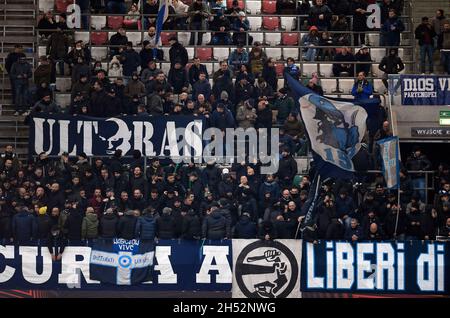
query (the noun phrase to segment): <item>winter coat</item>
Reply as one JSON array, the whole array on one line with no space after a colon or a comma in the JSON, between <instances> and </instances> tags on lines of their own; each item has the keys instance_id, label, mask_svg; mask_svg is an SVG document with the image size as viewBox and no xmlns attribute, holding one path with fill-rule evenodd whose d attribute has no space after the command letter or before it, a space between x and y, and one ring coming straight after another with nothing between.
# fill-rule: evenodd
<instances>
[{"instance_id":1,"label":"winter coat","mask_svg":"<svg viewBox=\"0 0 450 318\"><path fill-rule=\"evenodd\" d=\"M229 230L227 227L227 223L226 219L220 212L216 210L206 217L203 222L202 229L202 236L207 239L214 240L221 240L228 236Z\"/></svg>"},{"instance_id":2,"label":"winter coat","mask_svg":"<svg viewBox=\"0 0 450 318\"><path fill-rule=\"evenodd\" d=\"M46 49L46 54L50 56L52 60L66 59L69 46L69 45L67 36L62 32L55 32L49 37Z\"/></svg>"},{"instance_id":3,"label":"winter coat","mask_svg":"<svg viewBox=\"0 0 450 318\"><path fill-rule=\"evenodd\" d=\"M362 81L356 81L353 87L351 92L354 97L355 95L355 99L368 99L373 93L373 86L366 80ZM360 86L362 90L360 93L358 90Z\"/></svg>"},{"instance_id":4,"label":"winter coat","mask_svg":"<svg viewBox=\"0 0 450 318\"><path fill-rule=\"evenodd\" d=\"M35 217L36 227L36 239L48 239L50 235L51 227L52 229L53 222L51 218L48 214L43 214L45 215L39 215Z\"/></svg>"},{"instance_id":5,"label":"winter coat","mask_svg":"<svg viewBox=\"0 0 450 318\"><path fill-rule=\"evenodd\" d=\"M67 235L67 239L77 241L81 240L82 236L81 232L82 230L82 225L84 216L82 211L78 209L71 209L69 214L64 225Z\"/></svg>"},{"instance_id":6,"label":"winter coat","mask_svg":"<svg viewBox=\"0 0 450 318\"><path fill-rule=\"evenodd\" d=\"M207 69L205 65L200 63L198 67L193 64L189 69L188 75L189 83L193 86L199 79L200 72L201 73L205 73L206 75L206 79L208 80L209 78Z\"/></svg>"},{"instance_id":7,"label":"winter coat","mask_svg":"<svg viewBox=\"0 0 450 318\"><path fill-rule=\"evenodd\" d=\"M405 27L402 21L396 16L395 17L387 19L383 25L382 26L380 30L385 39L385 46L399 46L400 44L400 35L404 30L405 32ZM392 31L391 28L395 28Z\"/></svg>"},{"instance_id":8,"label":"winter coat","mask_svg":"<svg viewBox=\"0 0 450 318\"><path fill-rule=\"evenodd\" d=\"M20 244L27 243L32 240L31 239L36 237L36 230L34 217L28 212L24 210L15 214L12 220L12 234L15 242Z\"/></svg>"},{"instance_id":9,"label":"winter coat","mask_svg":"<svg viewBox=\"0 0 450 318\"><path fill-rule=\"evenodd\" d=\"M240 69L241 65L244 64L248 64L249 62L249 55L247 51L245 50L244 50L240 53L236 51L238 50L234 50L230 55L228 59L228 64L233 67L233 70L237 70Z\"/></svg>"},{"instance_id":10,"label":"winter coat","mask_svg":"<svg viewBox=\"0 0 450 318\"><path fill-rule=\"evenodd\" d=\"M38 66L35 70L34 75L34 82L38 87L43 83L50 83L51 81L51 65L49 64L43 64Z\"/></svg>"},{"instance_id":11,"label":"winter coat","mask_svg":"<svg viewBox=\"0 0 450 318\"><path fill-rule=\"evenodd\" d=\"M234 91L235 100L236 104L240 104L239 103L247 100L253 98L254 94L254 86L253 86L249 83L243 85L242 86L240 82L236 82L235 85L235 93Z\"/></svg>"},{"instance_id":12,"label":"winter coat","mask_svg":"<svg viewBox=\"0 0 450 318\"><path fill-rule=\"evenodd\" d=\"M202 229L200 220L198 216L194 210L190 210L187 214L183 219L182 226L182 234L181 238L184 239L200 239L202 234Z\"/></svg>"},{"instance_id":13,"label":"winter coat","mask_svg":"<svg viewBox=\"0 0 450 318\"><path fill-rule=\"evenodd\" d=\"M98 237L98 229L99 221L96 213L89 213L83 218L82 227L82 239L93 239Z\"/></svg>"},{"instance_id":14,"label":"winter coat","mask_svg":"<svg viewBox=\"0 0 450 318\"><path fill-rule=\"evenodd\" d=\"M177 63L175 62L180 62L183 68L187 65L188 61L188 54L186 49L181 43L177 42L171 46L171 47L169 51L169 59L172 67Z\"/></svg>"},{"instance_id":15,"label":"winter coat","mask_svg":"<svg viewBox=\"0 0 450 318\"><path fill-rule=\"evenodd\" d=\"M25 57L27 56L23 53L20 53L12 52L8 54L5 63L5 68L10 76L11 74L11 69L13 64L18 61L20 57Z\"/></svg>"},{"instance_id":16,"label":"winter coat","mask_svg":"<svg viewBox=\"0 0 450 318\"><path fill-rule=\"evenodd\" d=\"M238 122L238 126L244 129L251 128L249 127L254 127L257 117L256 112L254 108L248 108L247 106L243 105L238 108L236 116L236 121Z\"/></svg>"},{"instance_id":17,"label":"winter coat","mask_svg":"<svg viewBox=\"0 0 450 318\"><path fill-rule=\"evenodd\" d=\"M122 52L121 56L121 60L123 67L123 75L126 76L131 76L133 72L137 71L137 69L141 64L141 59L139 54L133 49L129 50L126 50Z\"/></svg>"},{"instance_id":18,"label":"winter coat","mask_svg":"<svg viewBox=\"0 0 450 318\"><path fill-rule=\"evenodd\" d=\"M249 239L253 239L256 237L257 233L257 227L255 222L252 222L248 216L244 215L240 219L235 226L234 233L234 238Z\"/></svg>"},{"instance_id":19,"label":"winter coat","mask_svg":"<svg viewBox=\"0 0 450 318\"><path fill-rule=\"evenodd\" d=\"M12 64L10 75L14 80L18 81L23 84L27 84L29 79L32 78L32 69L31 65L27 62L26 61L22 63L18 61ZM20 79L19 76L23 76Z\"/></svg>"},{"instance_id":20,"label":"winter coat","mask_svg":"<svg viewBox=\"0 0 450 318\"><path fill-rule=\"evenodd\" d=\"M309 14L309 25L318 27L320 29L324 29L324 30L328 29L329 26L331 21L332 15L333 14L330 8L326 5L318 6L316 5L311 7ZM325 19L321 20L320 21L319 16L323 14Z\"/></svg>"},{"instance_id":21,"label":"winter coat","mask_svg":"<svg viewBox=\"0 0 450 318\"><path fill-rule=\"evenodd\" d=\"M130 213L126 212L125 215L120 218L117 227L118 232L117 235L119 237L128 240L134 239L136 230L135 232L137 222L137 218L134 216L132 212Z\"/></svg>"},{"instance_id":22,"label":"winter coat","mask_svg":"<svg viewBox=\"0 0 450 318\"><path fill-rule=\"evenodd\" d=\"M156 233L156 224L155 220L152 216L148 215L144 215L140 217L139 217L136 225L135 236L137 238L144 240L154 240Z\"/></svg>"},{"instance_id":23,"label":"winter coat","mask_svg":"<svg viewBox=\"0 0 450 318\"><path fill-rule=\"evenodd\" d=\"M418 41L419 46L426 45L434 45L434 43L433 39L436 35L436 33L433 27L423 24L421 24L415 28L415 37Z\"/></svg>"},{"instance_id":24,"label":"winter coat","mask_svg":"<svg viewBox=\"0 0 450 318\"><path fill-rule=\"evenodd\" d=\"M260 224L258 231L258 238L264 240L265 240L265 236L268 235L270 236L270 239L275 239L278 237L276 229L272 222L268 221L264 221L264 222Z\"/></svg>"},{"instance_id":25,"label":"winter coat","mask_svg":"<svg viewBox=\"0 0 450 318\"><path fill-rule=\"evenodd\" d=\"M185 69L183 68L178 69L172 68L169 71L168 77L168 81L173 88L174 95L175 94L181 94L183 88L185 87L189 87L189 85L187 73Z\"/></svg>"},{"instance_id":26,"label":"winter coat","mask_svg":"<svg viewBox=\"0 0 450 318\"><path fill-rule=\"evenodd\" d=\"M379 69L387 74L397 74L402 71L405 67L400 57L399 57L395 55L393 56L390 55L388 56L383 57L379 65Z\"/></svg>"},{"instance_id":27,"label":"winter coat","mask_svg":"<svg viewBox=\"0 0 450 318\"><path fill-rule=\"evenodd\" d=\"M127 96L132 97L135 95L140 96L138 97L144 96L146 92L145 87L145 85L139 80L135 80L131 79L126 86L124 90L124 94Z\"/></svg>"},{"instance_id":28,"label":"winter coat","mask_svg":"<svg viewBox=\"0 0 450 318\"><path fill-rule=\"evenodd\" d=\"M118 220L117 216L113 213L106 213L108 214L104 214L100 221L99 233L102 238L113 238L117 237L117 230Z\"/></svg>"},{"instance_id":29,"label":"winter coat","mask_svg":"<svg viewBox=\"0 0 450 318\"><path fill-rule=\"evenodd\" d=\"M346 228L344 235L344 239L348 241L352 241L352 236L355 235L358 237L358 240L362 240L363 236L361 235L363 235L361 227L359 225L355 228L351 228L351 227Z\"/></svg>"},{"instance_id":30,"label":"winter coat","mask_svg":"<svg viewBox=\"0 0 450 318\"><path fill-rule=\"evenodd\" d=\"M350 5L350 12L353 16L353 30L356 31L366 31L367 29L367 14L365 13L356 12L357 9L360 9L367 10L367 4L365 0L360 0L358 1L352 1Z\"/></svg>"},{"instance_id":31,"label":"winter coat","mask_svg":"<svg viewBox=\"0 0 450 318\"><path fill-rule=\"evenodd\" d=\"M233 116L231 112L227 109L226 109L222 112L218 112L217 110L213 111L213 112L210 118L210 126L213 127L218 128L223 131L227 128L234 128L235 124Z\"/></svg>"},{"instance_id":32,"label":"winter coat","mask_svg":"<svg viewBox=\"0 0 450 318\"><path fill-rule=\"evenodd\" d=\"M108 101L107 97L108 97L104 90L103 89L99 91L95 91L91 94L90 105L91 115L95 117L103 117L105 113L104 108L105 110L105 106Z\"/></svg>"},{"instance_id":33,"label":"winter coat","mask_svg":"<svg viewBox=\"0 0 450 318\"><path fill-rule=\"evenodd\" d=\"M297 173L298 171L297 163L293 157L292 156L288 156L286 157L282 157L279 161L279 166L277 174L279 180L283 180L287 178L292 180Z\"/></svg>"},{"instance_id":34,"label":"winter coat","mask_svg":"<svg viewBox=\"0 0 450 318\"><path fill-rule=\"evenodd\" d=\"M206 100L209 100L209 98L211 94L211 86L208 80L205 79L204 81L200 81L200 80L195 83L192 88L192 96L193 100L197 100L199 94L203 94Z\"/></svg>"},{"instance_id":35,"label":"winter coat","mask_svg":"<svg viewBox=\"0 0 450 318\"><path fill-rule=\"evenodd\" d=\"M164 214L156 220L156 236L160 239L174 239L176 238L177 226L175 219L172 215L168 214Z\"/></svg>"},{"instance_id":36,"label":"winter coat","mask_svg":"<svg viewBox=\"0 0 450 318\"><path fill-rule=\"evenodd\" d=\"M283 97L277 98L274 104L274 109L278 111L277 118L280 121L285 121L288 116L294 109L295 105L294 101L291 97L285 96L287 97Z\"/></svg>"}]
</instances>

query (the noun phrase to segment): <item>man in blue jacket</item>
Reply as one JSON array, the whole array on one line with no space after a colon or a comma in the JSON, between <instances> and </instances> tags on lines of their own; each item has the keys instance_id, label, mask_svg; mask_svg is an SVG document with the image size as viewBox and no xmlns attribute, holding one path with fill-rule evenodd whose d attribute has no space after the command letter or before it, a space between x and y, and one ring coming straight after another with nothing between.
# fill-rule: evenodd
<instances>
[{"instance_id":1,"label":"man in blue jacket","mask_svg":"<svg viewBox=\"0 0 450 318\"><path fill-rule=\"evenodd\" d=\"M363 99L368 99L373 93L373 86L367 81L365 77L365 73L362 71L358 73L357 79L354 84L352 90L352 95L356 97L355 98L356 100Z\"/></svg>"},{"instance_id":2,"label":"man in blue jacket","mask_svg":"<svg viewBox=\"0 0 450 318\"><path fill-rule=\"evenodd\" d=\"M29 210L25 206L13 217L12 224L12 232L15 243L19 245L25 245L30 243L35 236L36 232L36 224L32 215Z\"/></svg>"},{"instance_id":3,"label":"man in blue jacket","mask_svg":"<svg viewBox=\"0 0 450 318\"><path fill-rule=\"evenodd\" d=\"M381 27L381 34L384 41L384 46L389 46L396 47L400 45L400 34L405 30L405 26L396 14L395 9L389 9L389 17Z\"/></svg>"},{"instance_id":4,"label":"man in blue jacket","mask_svg":"<svg viewBox=\"0 0 450 318\"><path fill-rule=\"evenodd\" d=\"M136 72L138 67L141 65L141 58L139 54L133 49L133 45L132 42L127 42L127 46L125 50L121 53L121 62L123 66L123 73L124 77L131 77L133 72Z\"/></svg>"},{"instance_id":5,"label":"man in blue jacket","mask_svg":"<svg viewBox=\"0 0 450 318\"><path fill-rule=\"evenodd\" d=\"M229 110L221 103L220 102L217 106L216 110L214 110L210 118L210 123L211 127L219 128L220 130L225 131L226 128L234 128L235 124L234 118L230 110Z\"/></svg>"}]
</instances>

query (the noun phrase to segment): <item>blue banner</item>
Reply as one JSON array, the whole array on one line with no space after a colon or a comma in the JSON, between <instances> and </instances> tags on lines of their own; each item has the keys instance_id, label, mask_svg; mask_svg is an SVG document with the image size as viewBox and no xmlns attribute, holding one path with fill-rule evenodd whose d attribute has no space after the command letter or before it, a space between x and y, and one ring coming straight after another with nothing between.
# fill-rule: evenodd
<instances>
[{"instance_id":1,"label":"blue banner","mask_svg":"<svg viewBox=\"0 0 450 318\"><path fill-rule=\"evenodd\" d=\"M38 114L30 119L29 155L38 155L43 152L50 156L57 155L67 152L71 155L76 155L82 152L89 156L110 156L118 149L122 150L122 156L130 156L134 150L139 150L144 156L164 156L173 158L184 155L184 150L190 151L185 155L191 156L195 153L202 153L202 134L205 127L204 117L178 115L174 116L127 116L108 118L99 118L84 116L72 116L60 114Z\"/></svg>"},{"instance_id":2,"label":"blue banner","mask_svg":"<svg viewBox=\"0 0 450 318\"><path fill-rule=\"evenodd\" d=\"M85 246L70 246L65 248L61 261L52 261L48 248L44 245L40 246L26 246L0 245L0 289L32 289L55 290L75 289L90 290L138 290L161 291L230 291L232 283L232 257L231 240L221 241L192 241L162 240L155 246L154 267L150 282L133 285L116 285L116 280L105 283L94 280L92 274L100 278L99 273L92 273L91 256L91 245L99 246L106 243L91 241ZM114 275L118 272L117 268L102 266L105 272L102 277ZM122 271L130 273L125 263ZM114 246L111 241L109 243L110 249ZM121 252L116 249L117 255ZM136 262L136 257L131 260Z\"/></svg>"},{"instance_id":3,"label":"blue banner","mask_svg":"<svg viewBox=\"0 0 450 318\"><path fill-rule=\"evenodd\" d=\"M309 291L378 293L385 294L393 293L410 294L450 294L450 263L449 244L444 242L420 241L374 242L360 242L356 243L344 242L321 241L317 244L303 242L301 286L303 292Z\"/></svg>"},{"instance_id":4,"label":"blue banner","mask_svg":"<svg viewBox=\"0 0 450 318\"><path fill-rule=\"evenodd\" d=\"M417 75L400 75L401 87L401 99L403 105L450 105L450 76Z\"/></svg>"}]
</instances>

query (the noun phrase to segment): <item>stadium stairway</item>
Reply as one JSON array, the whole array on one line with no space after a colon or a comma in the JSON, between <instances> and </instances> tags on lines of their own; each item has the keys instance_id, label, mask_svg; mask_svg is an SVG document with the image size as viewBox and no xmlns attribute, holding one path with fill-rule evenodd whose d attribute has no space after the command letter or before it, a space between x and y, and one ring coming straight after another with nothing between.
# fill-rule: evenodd
<instances>
[{"instance_id":1,"label":"stadium stairway","mask_svg":"<svg viewBox=\"0 0 450 318\"><path fill-rule=\"evenodd\" d=\"M0 36L1 40L0 63L4 66L7 55L13 50L15 44L22 44L27 58L32 65L35 65L36 40L35 30L36 20L36 0L0 0ZM23 124L24 116L13 116L14 110L12 101L11 88L7 73L3 69L0 79L1 104L2 110L0 118L0 150L7 144L12 144L16 149L17 153L21 159L26 159L28 151L28 126Z\"/></svg>"},{"instance_id":2,"label":"stadium stairway","mask_svg":"<svg viewBox=\"0 0 450 318\"><path fill-rule=\"evenodd\" d=\"M421 22L422 17L426 16L429 17L430 21L436 16L436 12L439 8L444 10L444 15L449 19L450 0L430 0L424 1L410 0L412 4L412 10L411 14L413 26L413 31ZM440 63L440 53L436 50L434 54L434 62L435 68L434 73L439 74L443 74L444 70ZM419 51L419 47L415 39L415 57L416 62L415 67L416 67L415 72L418 73L420 72L419 66L420 58Z\"/></svg>"}]
</instances>

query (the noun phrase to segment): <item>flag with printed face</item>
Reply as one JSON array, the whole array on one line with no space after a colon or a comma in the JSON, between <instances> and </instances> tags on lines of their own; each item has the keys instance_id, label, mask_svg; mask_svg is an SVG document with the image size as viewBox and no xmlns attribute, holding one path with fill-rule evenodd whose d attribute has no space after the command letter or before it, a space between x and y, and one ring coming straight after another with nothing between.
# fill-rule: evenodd
<instances>
[{"instance_id":1,"label":"flag with printed face","mask_svg":"<svg viewBox=\"0 0 450 318\"><path fill-rule=\"evenodd\" d=\"M399 155L399 141L397 136L376 141L380 148L380 152L382 160L383 172L386 183L388 189L398 189L399 185L399 172L400 168Z\"/></svg>"},{"instance_id":2,"label":"flag with printed face","mask_svg":"<svg viewBox=\"0 0 450 318\"><path fill-rule=\"evenodd\" d=\"M133 285L145 282L151 281L154 264L154 259L155 249L154 242L150 241L119 239L109 240L96 240L91 252L89 270L90 268L90 278L105 283L120 285Z\"/></svg>"}]
</instances>

